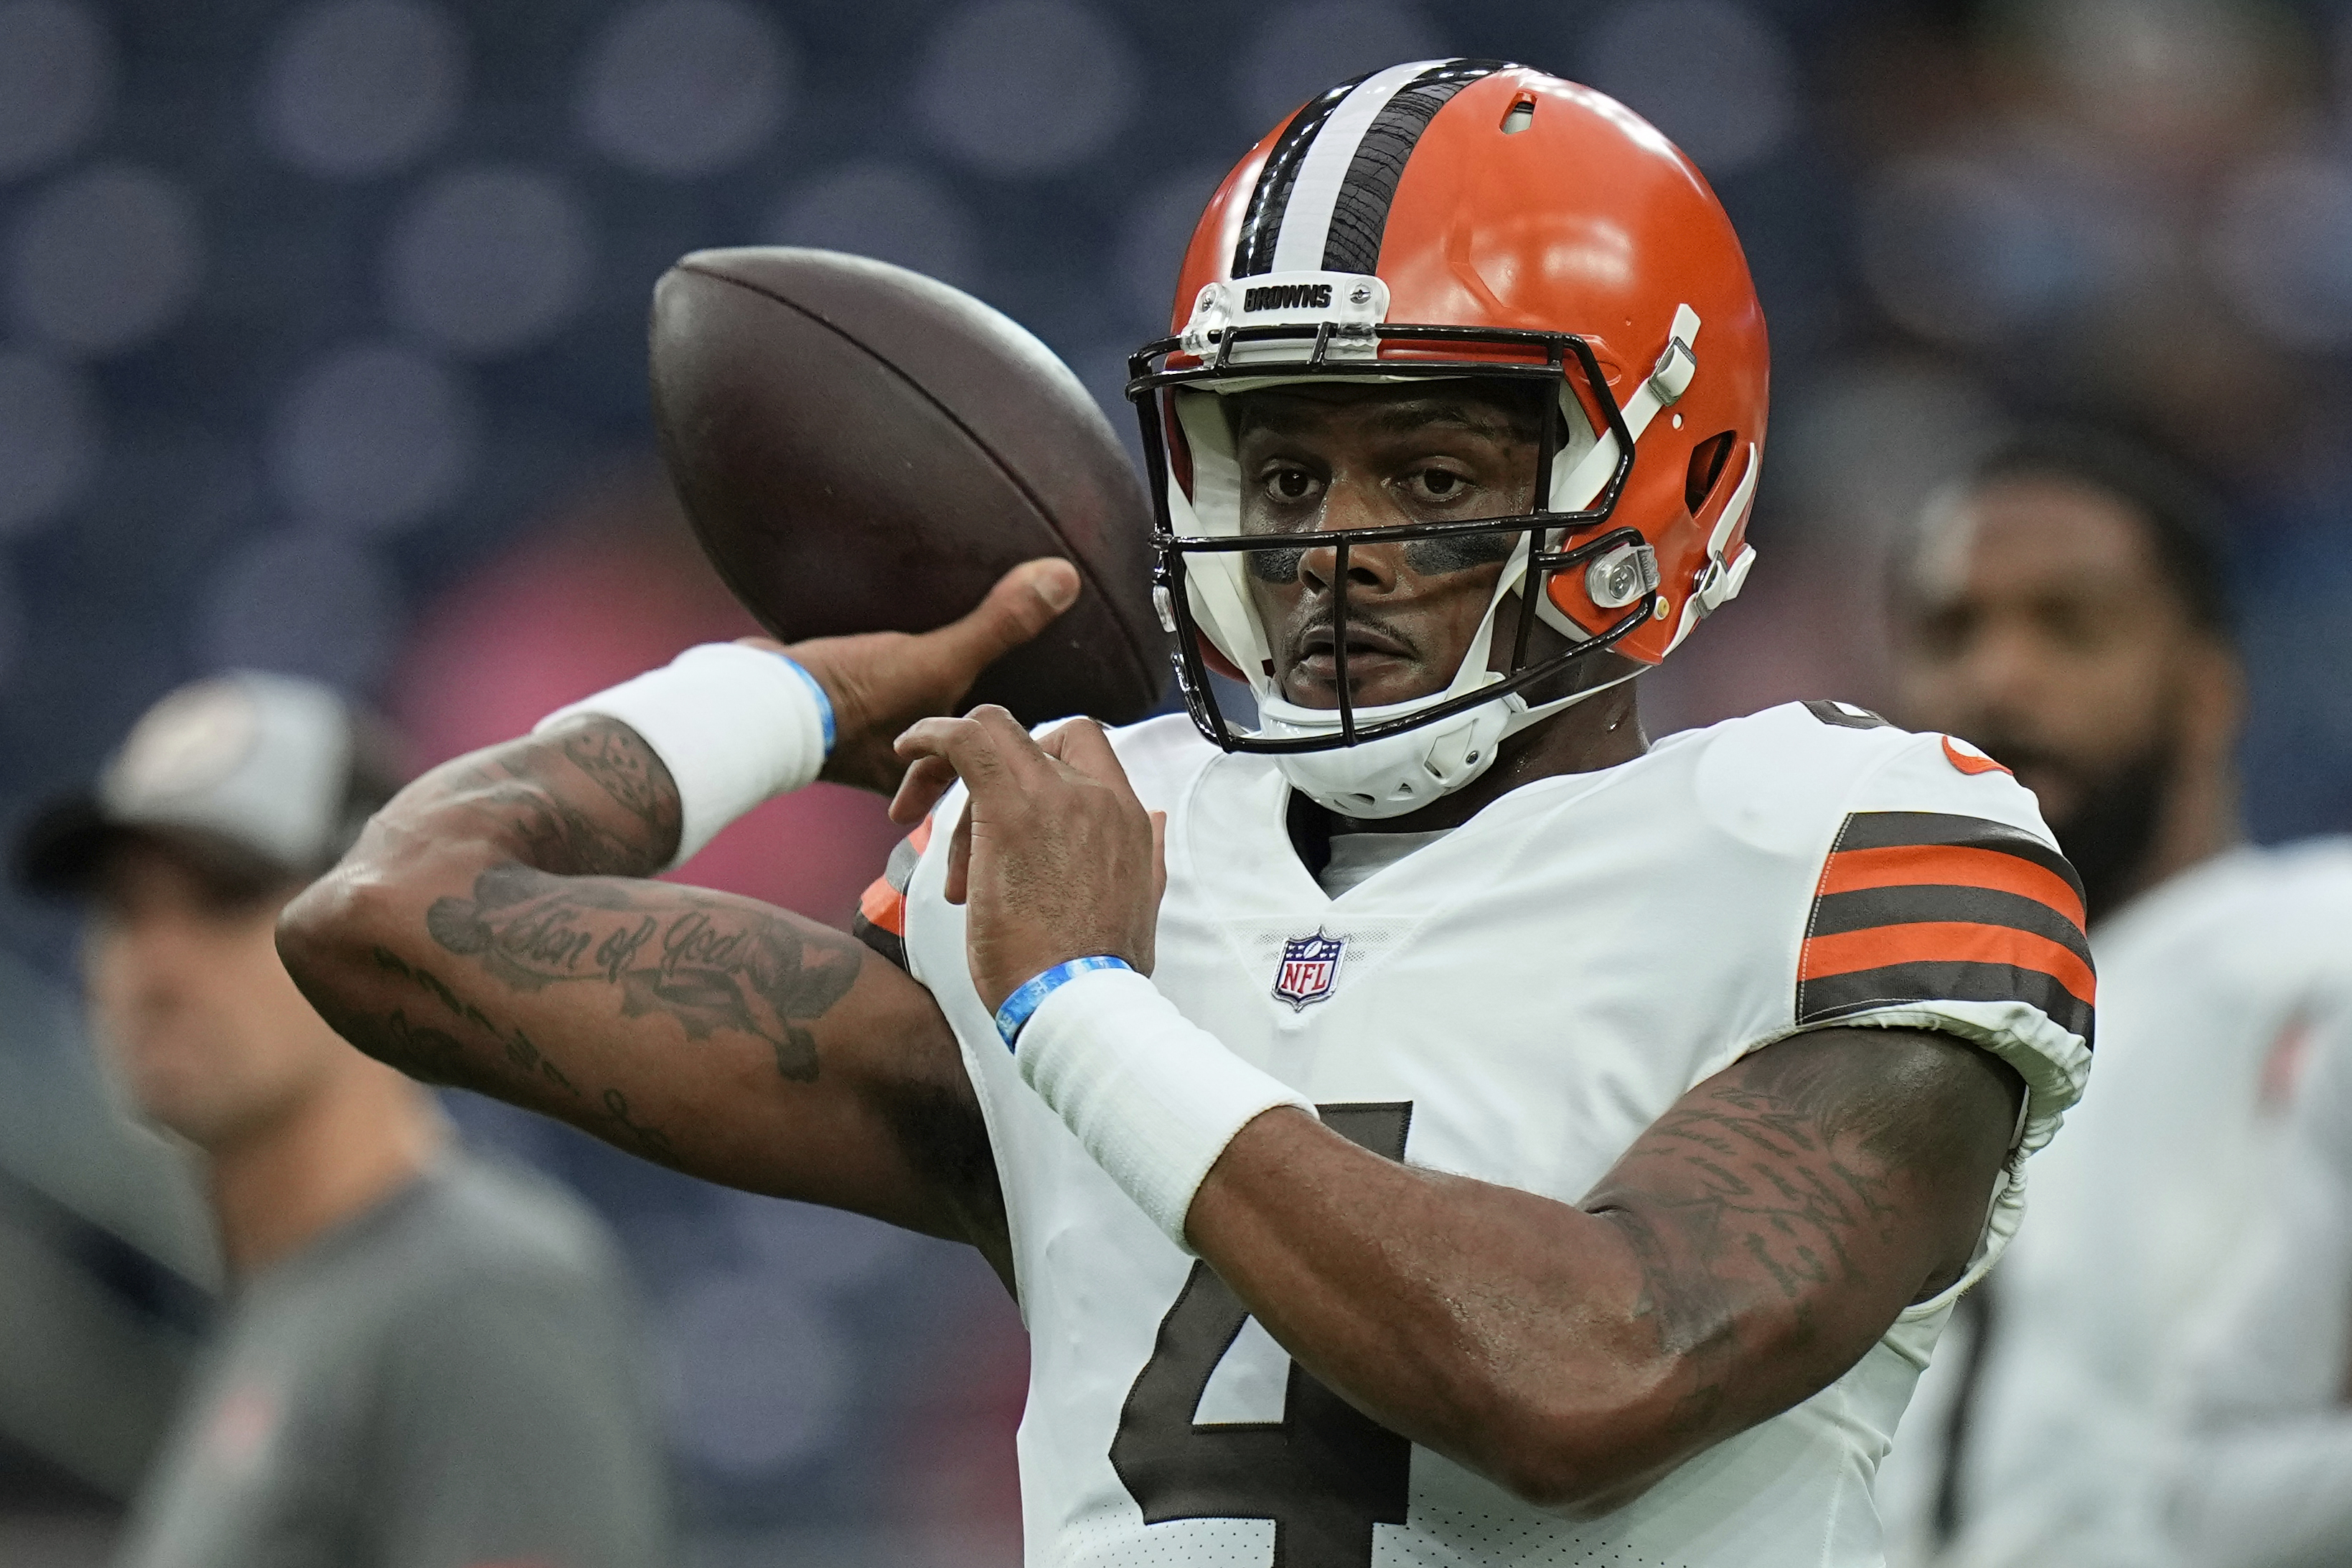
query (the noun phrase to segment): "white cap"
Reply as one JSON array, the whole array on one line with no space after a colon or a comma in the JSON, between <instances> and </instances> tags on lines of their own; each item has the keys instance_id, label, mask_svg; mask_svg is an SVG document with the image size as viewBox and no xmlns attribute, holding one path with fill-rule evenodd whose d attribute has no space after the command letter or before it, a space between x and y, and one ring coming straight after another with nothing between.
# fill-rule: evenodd
<instances>
[{"instance_id":1,"label":"white cap","mask_svg":"<svg viewBox=\"0 0 2352 1568\"><path fill-rule=\"evenodd\" d=\"M161 700L137 722L91 789L57 800L37 814L18 842L18 873L23 883L41 892L80 888L99 868L107 850L127 833L162 838L236 876L264 880L296 880L323 873L351 842L376 800L354 787L362 774L360 721L331 689L305 680L238 671L181 688Z\"/></svg>"}]
</instances>

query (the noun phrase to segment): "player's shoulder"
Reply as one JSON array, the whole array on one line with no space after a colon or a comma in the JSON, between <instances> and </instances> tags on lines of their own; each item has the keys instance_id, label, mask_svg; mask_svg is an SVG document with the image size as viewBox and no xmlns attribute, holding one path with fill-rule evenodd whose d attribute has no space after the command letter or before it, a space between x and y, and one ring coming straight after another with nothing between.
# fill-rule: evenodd
<instances>
[{"instance_id":1,"label":"player's shoulder","mask_svg":"<svg viewBox=\"0 0 2352 1568\"><path fill-rule=\"evenodd\" d=\"M2291 916L2352 913L2352 835L2331 835L2279 845L2252 848L2222 857L2216 866L2221 873L2228 896L2260 904Z\"/></svg>"},{"instance_id":2,"label":"player's shoulder","mask_svg":"<svg viewBox=\"0 0 2352 1568\"><path fill-rule=\"evenodd\" d=\"M1859 833L1896 841L1945 841L1983 822L1982 833L2022 835L2054 852L2054 841L2032 797L2000 763L1967 743L1939 733L1906 731L1853 703L1820 700L1786 704L1675 737L1662 744L1680 749L1698 810L1711 822L1748 841L1797 848L1827 837L1842 841Z\"/></svg>"},{"instance_id":3,"label":"player's shoulder","mask_svg":"<svg viewBox=\"0 0 2352 1568\"><path fill-rule=\"evenodd\" d=\"M2095 980L2081 880L2055 845L2032 794L1996 760L1967 743L1936 733L1908 733L1849 703L1793 703L1718 727L1690 740L1697 809L1716 829L1762 855L1772 880L1748 883L1761 894L1800 889L1807 911L1795 947L1795 1021L1801 1028L1865 1020L1948 1030L2000 1053L2024 1073L2046 1135L2049 1120L2081 1092L2095 1018ZM1718 854L1725 869L1757 862L1756 854Z\"/></svg>"},{"instance_id":4,"label":"player's shoulder","mask_svg":"<svg viewBox=\"0 0 2352 1568\"><path fill-rule=\"evenodd\" d=\"M2227 963L2263 974L2295 966L2352 977L2352 962L2341 951L2340 932L2352 927L2352 837L2332 836L2277 846L2246 846L2214 856L2126 904L2102 927L2102 946L2118 963L2144 957L2163 967L2191 960L2208 970Z\"/></svg>"},{"instance_id":5,"label":"player's shoulder","mask_svg":"<svg viewBox=\"0 0 2352 1568\"><path fill-rule=\"evenodd\" d=\"M601 1406L621 1398L641 1329L642 1302L614 1238L586 1203L555 1180L498 1154L455 1147L445 1150L376 1234L363 1255L347 1260L345 1296L361 1303L346 1314L345 1334L363 1340L392 1396L421 1411L439 1410L449 1397L485 1397L489 1388L544 1391L560 1382L564 1400Z\"/></svg>"},{"instance_id":6,"label":"player's shoulder","mask_svg":"<svg viewBox=\"0 0 2352 1568\"><path fill-rule=\"evenodd\" d=\"M1194 768L1220 753L1183 712L1157 715L1129 725L1106 727L1107 736L1124 764L1131 768Z\"/></svg>"},{"instance_id":7,"label":"player's shoulder","mask_svg":"<svg viewBox=\"0 0 2352 1568\"><path fill-rule=\"evenodd\" d=\"M1148 800L1162 801L1225 754L1202 735L1188 715L1181 712L1155 716L1126 726L1104 726L1106 735L1137 793ZM1042 736L1067 720L1039 726L1034 733Z\"/></svg>"}]
</instances>

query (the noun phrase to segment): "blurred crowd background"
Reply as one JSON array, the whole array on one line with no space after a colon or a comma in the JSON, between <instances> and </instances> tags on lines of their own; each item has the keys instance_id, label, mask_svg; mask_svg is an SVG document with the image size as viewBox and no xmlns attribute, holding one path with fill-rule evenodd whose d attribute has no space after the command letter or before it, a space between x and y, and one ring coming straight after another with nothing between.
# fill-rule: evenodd
<instances>
[{"instance_id":1,"label":"blurred crowd background","mask_svg":"<svg viewBox=\"0 0 2352 1568\"><path fill-rule=\"evenodd\" d=\"M1678 729L1791 697L1881 695L1883 542L1936 486L2010 430L2091 406L2189 454L2229 497L2231 587L2244 609L2255 706L2245 760L2251 827L2264 842L2352 826L2352 5L2090 0L1988 5L1878 0L866 0L854 6L718 0L0 0L0 829L56 788L86 779L142 708L185 679L240 664L318 676L384 705L428 763L520 731L548 708L749 623L701 563L653 456L644 390L643 316L653 280L685 250L755 242L814 245L886 257L977 292L1058 350L1120 423L1125 354L1165 328L1178 254L1204 198L1239 152L1305 96L1369 67L1450 53L1517 59L1595 84L1654 120L1706 172L1738 222L1771 323L1777 413L1752 535L1763 557L1747 594L1649 682L1654 730ZM1011 1442L1024 1373L1013 1310L977 1259L854 1219L701 1186L482 1102L454 1103L467 1132L572 1182L622 1235L651 1304L681 1505L696 1563L1017 1561ZM121 1124L90 1064L76 1011L70 912L0 894L0 1559L96 1562L204 1322L217 1277L199 1206L173 1154ZM878 802L819 787L738 824L689 874L842 922L894 839Z\"/></svg>"}]
</instances>

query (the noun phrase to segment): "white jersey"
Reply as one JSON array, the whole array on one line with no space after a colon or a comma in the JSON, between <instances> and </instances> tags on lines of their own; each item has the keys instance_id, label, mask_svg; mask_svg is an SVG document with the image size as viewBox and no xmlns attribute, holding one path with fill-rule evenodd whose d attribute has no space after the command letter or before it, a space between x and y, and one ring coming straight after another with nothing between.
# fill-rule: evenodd
<instances>
[{"instance_id":1,"label":"white jersey","mask_svg":"<svg viewBox=\"0 0 2352 1568\"><path fill-rule=\"evenodd\" d=\"M2031 795L1978 755L1833 705L1812 703L1675 737L1617 768L1533 781L1334 900L1302 864L1286 832L1286 785L1266 758L1220 754L1178 716L1113 733L1113 743L1145 807L1169 814L1154 982L1194 1023L1321 1106L1327 1124L1384 1155L1575 1203L1676 1099L1744 1054L1811 1026L1857 1022L1941 1028L1981 1043L2018 1067L2032 1088L2028 1134L1991 1199L1979 1271L2016 1228L2024 1151L2045 1140L2087 1072L2092 988L2072 874L2050 845ZM1381 1430L1298 1370L1209 1270L1155 1229L1020 1079L968 977L961 910L943 899L945 831L902 862L904 905L879 912L953 1025L985 1114L1007 1206L1019 1297L1032 1340L1032 1384L1019 1441L1028 1563L1040 1568L1336 1568L1515 1564L1848 1568L1881 1560L1872 1477L1958 1290L1908 1310L1849 1373L1809 1401L1693 1458L1624 1509L1580 1523L1528 1506L1480 1476Z\"/></svg>"},{"instance_id":2,"label":"white jersey","mask_svg":"<svg viewBox=\"0 0 2352 1568\"><path fill-rule=\"evenodd\" d=\"M2148 1563L2165 1561L2159 1467L2162 1403L2218 1293L2227 1289L2249 1216L2263 1208L2297 1069L2314 1020L2352 992L2352 842L2336 839L2279 850L2239 849L2179 875L2102 922L2092 938L2101 978L2100 1075L2062 1144L2035 1171L2035 1222L1990 1285L1991 1333L1975 1375L1957 1459L1948 1442L1965 1355L1940 1361L1923 1384L1913 1425L1905 1426L1883 1487L1899 1563L1929 1561L1934 1496L1948 1485L1958 1511L1957 1561L1974 1565Z\"/></svg>"},{"instance_id":3,"label":"white jersey","mask_svg":"<svg viewBox=\"0 0 2352 1568\"><path fill-rule=\"evenodd\" d=\"M2279 1155L2274 1180L2245 1217L2249 1241L2185 1359L2168 1512L2184 1560L2202 1566L2341 1563L2352 1550L2352 1414L2343 1396L2352 1364L2352 1011L2320 1030Z\"/></svg>"}]
</instances>

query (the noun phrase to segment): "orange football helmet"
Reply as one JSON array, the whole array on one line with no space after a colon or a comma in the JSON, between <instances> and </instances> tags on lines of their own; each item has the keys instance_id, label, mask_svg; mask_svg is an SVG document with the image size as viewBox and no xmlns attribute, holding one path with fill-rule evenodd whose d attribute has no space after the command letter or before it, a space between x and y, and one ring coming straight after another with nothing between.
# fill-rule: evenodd
<instances>
[{"instance_id":1,"label":"orange football helmet","mask_svg":"<svg viewBox=\"0 0 2352 1568\"><path fill-rule=\"evenodd\" d=\"M1293 781L1349 815L1392 815L1463 784L1492 762L1496 740L1574 699L1529 707L1521 695L1603 647L1653 665L1740 587L1756 554L1744 536L1765 438L1769 360L1763 317L1730 220L1697 170L1656 130L1604 94L1513 64L1453 58L1401 65L1340 84L1306 105L1251 150L1212 198L1184 256L1171 337L1146 345L1129 362L1158 516L1156 604L1179 643L1179 675L1193 719L1222 747L1297 758ZM1242 576L1245 552L1265 540L1240 534L1239 476L1217 394L1315 377L1373 381L1469 376L1555 382L1562 420L1547 423L1536 492L1545 509L1522 516L1328 531L1317 540L1342 553L1349 547L1458 533L1513 538L1486 628L1446 691L1378 710L1350 705L1345 673L1345 595L1334 596L1340 695L1335 713L1285 703ZM1524 611L1507 671L1491 670L1495 612L1523 583L1527 606L1575 645L1531 663ZM1362 768L1316 766L1304 757L1441 730L1446 738L1381 746L1405 759L1374 789L1317 788ZM1241 731L1217 708L1206 677L1213 667L1247 681L1258 696L1262 727Z\"/></svg>"}]
</instances>

